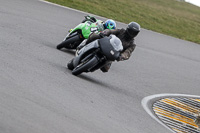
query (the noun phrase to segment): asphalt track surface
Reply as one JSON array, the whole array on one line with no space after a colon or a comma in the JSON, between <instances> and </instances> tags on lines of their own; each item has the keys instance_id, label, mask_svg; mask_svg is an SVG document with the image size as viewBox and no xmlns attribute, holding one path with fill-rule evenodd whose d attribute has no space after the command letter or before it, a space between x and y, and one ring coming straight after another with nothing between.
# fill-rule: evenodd
<instances>
[{"instance_id":1,"label":"asphalt track surface","mask_svg":"<svg viewBox=\"0 0 200 133\"><path fill-rule=\"evenodd\" d=\"M113 63L109 72L104 74L100 70L93 73L86 73L74 77L66 67L66 63L75 56L73 51L60 51L56 49L56 45L64 39L67 30L77 25L87 13L77 11L52 5L36 0L0 0L0 133L101 133L167 133L171 132L159 124L146 113L141 105L141 101L144 97L155 94L166 93L177 93L195 95L200 95L200 45L153 32L143 29L136 39L137 46L131 58L127 61L117 63ZM118 28L125 28L127 24L117 23Z\"/></svg>"}]
</instances>

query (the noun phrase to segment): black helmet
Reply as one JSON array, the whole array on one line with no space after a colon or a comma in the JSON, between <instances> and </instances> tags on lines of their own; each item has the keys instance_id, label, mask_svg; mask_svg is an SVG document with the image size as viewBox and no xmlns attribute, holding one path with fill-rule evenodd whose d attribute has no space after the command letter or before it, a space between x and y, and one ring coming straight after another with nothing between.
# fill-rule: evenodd
<instances>
[{"instance_id":1,"label":"black helmet","mask_svg":"<svg viewBox=\"0 0 200 133\"><path fill-rule=\"evenodd\" d=\"M129 37L133 38L137 36L137 35L140 31L140 25L139 24L135 22L130 22L132 23L129 23L127 28L126 31Z\"/></svg>"}]
</instances>

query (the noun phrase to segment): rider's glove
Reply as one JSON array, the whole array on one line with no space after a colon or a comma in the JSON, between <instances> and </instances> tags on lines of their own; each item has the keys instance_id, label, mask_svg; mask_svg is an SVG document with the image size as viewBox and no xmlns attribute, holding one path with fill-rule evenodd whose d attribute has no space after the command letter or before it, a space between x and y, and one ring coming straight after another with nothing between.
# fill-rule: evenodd
<instances>
[{"instance_id":1,"label":"rider's glove","mask_svg":"<svg viewBox=\"0 0 200 133\"><path fill-rule=\"evenodd\" d=\"M90 17L90 21L93 21L93 23L97 21L95 17Z\"/></svg>"},{"instance_id":2,"label":"rider's glove","mask_svg":"<svg viewBox=\"0 0 200 133\"><path fill-rule=\"evenodd\" d=\"M100 32L99 35L101 38L105 37L106 35L104 33Z\"/></svg>"},{"instance_id":3,"label":"rider's glove","mask_svg":"<svg viewBox=\"0 0 200 133\"><path fill-rule=\"evenodd\" d=\"M89 15L85 16L85 19L90 19L91 17L92 16Z\"/></svg>"},{"instance_id":4,"label":"rider's glove","mask_svg":"<svg viewBox=\"0 0 200 133\"><path fill-rule=\"evenodd\" d=\"M117 61L120 61L127 60L127 59L122 53L117 59Z\"/></svg>"},{"instance_id":5,"label":"rider's glove","mask_svg":"<svg viewBox=\"0 0 200 133\"><path fill-rule=\"evenodd\" d=\"M97 21L95 17L88 15L84 17L86 18L85 19L94 23L95 22Z\"/></svg>"}]
</instances>

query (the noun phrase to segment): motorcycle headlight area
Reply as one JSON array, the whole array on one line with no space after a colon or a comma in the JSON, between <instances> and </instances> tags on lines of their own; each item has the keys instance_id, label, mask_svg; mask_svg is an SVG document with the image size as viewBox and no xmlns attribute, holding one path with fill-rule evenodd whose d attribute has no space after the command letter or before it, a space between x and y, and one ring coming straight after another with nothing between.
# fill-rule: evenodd
<instances>
[{"instance_id":1,"label":"motorcycle headlight area","mask_svg":"<svg viewBox=\"0 0 200 133\"><path fill-rule=\"evenodd\" d=\"M120 39L114 35L111 35L111 37L110 42L113 47L116 51L122 51L123 49L122 43Z\"/></svg>"}]
</instances>

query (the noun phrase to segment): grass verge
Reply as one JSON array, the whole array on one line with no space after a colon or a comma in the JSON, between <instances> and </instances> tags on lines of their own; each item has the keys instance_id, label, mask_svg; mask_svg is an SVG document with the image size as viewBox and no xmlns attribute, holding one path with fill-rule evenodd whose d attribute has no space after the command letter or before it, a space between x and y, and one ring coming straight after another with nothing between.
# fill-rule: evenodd
<instances>
[{"instance_id":1,"label":"grass verge","mask_svg":"<svg viewBox=\"0 0 200 133\"><path fill-rule=\"evenodd\" d=\"M185 2L180 2L176 0L47 0L47 1L59 4L65 6L80 10L101 16L113 19L121 22L128 23L132 21L138 22L141 26L143 28L165 34L178 38L194 42L200 44L200 7L195 6Z\"/></svg>"}]
</instances>

